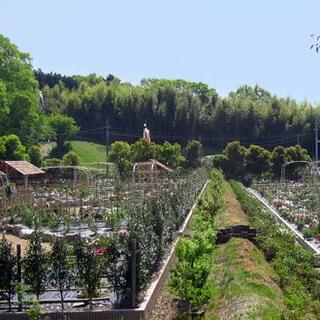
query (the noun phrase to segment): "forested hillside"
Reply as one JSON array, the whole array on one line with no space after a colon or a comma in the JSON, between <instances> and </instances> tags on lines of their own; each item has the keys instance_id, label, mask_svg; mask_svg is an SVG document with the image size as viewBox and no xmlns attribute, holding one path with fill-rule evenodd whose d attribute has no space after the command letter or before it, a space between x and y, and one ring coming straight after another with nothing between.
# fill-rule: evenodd
<instances>
[{"instance_id":1,"label":"forested hillside","mask_svg":"<svg viewBox=\"0 0 320 320\"><path fill-rule=\"evenodd\" d=\"M61 148L67 139L80 139L103 143L107 142L106 129L108 125L109 142L120 140L134 142L141 137L143 124L146 122L151 130L152 140L158 143L166 141L179 143L184 146L192 139L201 140L206 152L211 153L223 150L227 143L238 139L243 145L258 144L270 150L279 145L287 146L299 143L312 153L315 118L320 109L308 102L298 102L291 98L280 98L258 86L252 87L244 85L234 92L230 92L227 97L220 97L216 90L206 84L180 80L152 79L143 79L139 85L126 83L112 75L104 77L93 74L86 76L65 76L58 73L45 73L40 70L34 71L29 54L21 52L9 39L0 36L0 106L1 110L0 123L0 136L15 134L18 138L12 136L1 142L0 158L24 158L32 146L48 140L55 140ZM20 149L19 156L13 154L9 145L17 144L13 149ZM26 148L23 152L19 145L19 139Z\"/></svg>"},{"instance_id":2,"label":"forested hillside","mask_svg":"<svg viewBox=\"0 0 320 320\"><path fill-rule=\"evenodd\" d=\"M104 77L95 75L66 77L59 74L47 74L38 69L35 74L40 83L45 101L46 112L50 114L58 112L64 113L75 118L82 130L100 129L80 134L85 138L105 141L104 128L108 119L110 127L111 139L116 140L122 139L131 141L141 136L142 125L146 121L152 132L154 139L158 142L166 140L183 143L192 138L198 139L207 147L214 151L223 149L228 141L239 140L246 145L252 143L258 144L270 149L277 145L289 145L300 143L311 152L313 141L313 131L315 118L318 108L307 102L298 102L291 98L280 98L258 86L252 87L244 85L234 92L230 92L226 98L219 96L216 90L203 83L198 83L181 80L151 79L143 79L139 85L133 85L129 83L123 83L117 78L111 75Z\"/></svg>"}]
</instances>

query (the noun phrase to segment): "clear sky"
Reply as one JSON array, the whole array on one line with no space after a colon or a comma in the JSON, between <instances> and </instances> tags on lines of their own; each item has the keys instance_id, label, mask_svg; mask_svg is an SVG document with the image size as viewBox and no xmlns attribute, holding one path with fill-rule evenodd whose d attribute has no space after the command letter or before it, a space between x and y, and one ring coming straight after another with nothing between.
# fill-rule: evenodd
<instances>
[{"instance_id":1,"label":"clear sky","mask_svg":"<svg viewBox=\"0 0 320 320\"><path fill-rule=\"evenodd\" d=\"M207 83L223 95L243 84L258 84L279 96L291 96L300 100L308 99L312 102L320 102L320 56L310 50L311 40L310 33L320 33L320 1L310 0L138 0L55 0L51 1L29 0L0 0L0 32L11 39L21 50L29 52L33 58L33 67L69 75L96 73L104 76L111 73L123 80L135 83L146 77L180 78Z\"/></svg>"}]
</instances>

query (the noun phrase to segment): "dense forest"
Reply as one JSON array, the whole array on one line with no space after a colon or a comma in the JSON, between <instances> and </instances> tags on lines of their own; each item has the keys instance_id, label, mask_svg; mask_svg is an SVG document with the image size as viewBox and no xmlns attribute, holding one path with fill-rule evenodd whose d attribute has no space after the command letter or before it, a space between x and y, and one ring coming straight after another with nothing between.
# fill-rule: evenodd
<instances>
[{"instance_id":1,"label":"dense forest","mask_svg":"<svg viewBox=\"0 0 320 320\"><path fill-rule=\"evenodd\" d=\"M151 79L142 79L140 85L133 85L129 83L123 83L117 78L111 75L104 78L93 74L86 77L80 76L65 77L59 74L47 74L38 69L35 73L44 96L46 113L63 113L73 117L83 132L78 134L84 138L105 142L104 128L108 120L110 127L110 137L114 140L121 139L131 141L141 136L142 126L145 121L151 130L153 138L157 143L166 140L173 142L178 142L185 145L188 140L195 139L201 140L202 144L211 151L222 150L229 141L240 140L245 146L254 143L270 149L278 145L283 145L287 146L298 143L305 147L311 152L313 147L314 123L318 108L307 102L299 103L291 98L279 98L258 86L252 87L244 85L234 92L230 92L227 98L220 97L214 89L203 83L198 83L181 80Z\"/></svg>"},{"instance_id":2,"label":"dense forest","mask_svg":"<svg viewBox=\"0 0 320 320\"><path fill-rule=\"evenodd\" d=\"M270 150L279 145L288 146L299 143L313 153L315 119L320 109L308 102L298 102L291 98L278 97L258 86L251 87L246 85L240 87L226 97L220 97L216 90L206 84L180 80L152 79L142 79L138 86L122 81L113 75L101 76L93 74L86 76L77 75L67 76L56 73L46 73L40 70L33 70L30 55L21 52L6 37L0 36L0 135L16 134L26 147L52 139L61 144L68 138L89 140L105 143L107 134L110 143L116 140L135 141L142 135L143 124L146 122L151 132L153 141L158 143L166 141L179 143L185 146L190 139L200 140L208 154L223 150L228 142L238 140L245 146L256 144Z\"/></svg>"}]
</instances>

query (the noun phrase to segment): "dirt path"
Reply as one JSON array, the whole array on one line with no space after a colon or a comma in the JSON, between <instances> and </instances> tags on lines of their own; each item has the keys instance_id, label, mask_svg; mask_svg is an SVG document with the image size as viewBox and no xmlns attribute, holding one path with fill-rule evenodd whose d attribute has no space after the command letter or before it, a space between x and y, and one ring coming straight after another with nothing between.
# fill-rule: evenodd
<instances>
[{"instance_id":1,"label":"dirt path","mask_svg":"<svg viewBox=\"0 0 320 320\"><path fill-rule=\"evenodd\" d=\"M223 188L224 186L224 198L225 208L216 216L215 223L219 229L220 228L237 225L241 224L248 225L249 223L248 219L244 212L242 211L240 203L238 202L234 193L230 185L225 182Z\"/></svg>"},{"instance_id":2,"label":"dirt path","mask_svg":"<svg viewBox=\"0 0 320 320\"><path fill-rule=\"evenodd\" d=\"M210 277L213 289L212 296L208 305L203 319L218 320L254 319L259 320L275 320L280 319L283 298L282 293L276 282L276 276L274 270L265 260L264 256L256 246L248 240L237 238L233 238L227 243L217 247ZM215 222L218 228L241 224L250 225L247 217L242 210L240 205L232 189L228 183L224 183L224 197L225 207L216 217ZM170 320L175 319L176 309L176 303L174 297L164 288L159 297L150 320Z\"/></svg>"},{"instance_id":3,"label":"dirt path","mask_svg":"<svg viewBox=\"0 0 320 320\"><path fill-rule=\"evenodd\" d=\"M216 263L212 268L211 279L213 286L215 292L207 309L205 319L233 320L238 319L269 319L275 320L281 318L281 314L283 297L282 292L276 282L277 277L273 269L266 261L262 252L251 242L245 239L237 238L233 238L228 242L218 247L216 253L217 254ZM226 183L224 187L225 191L224 195L225 207L216 218L216 225L220 228L240 224L250 225L247 217L242 210L230 185Z\"/></svg>"}]
</instances>

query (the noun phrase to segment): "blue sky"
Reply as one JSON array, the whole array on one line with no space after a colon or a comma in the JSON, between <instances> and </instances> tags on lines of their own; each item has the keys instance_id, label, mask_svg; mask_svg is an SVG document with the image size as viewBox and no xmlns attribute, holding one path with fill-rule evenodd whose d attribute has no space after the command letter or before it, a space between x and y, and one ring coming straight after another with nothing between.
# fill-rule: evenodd
<instances>
[{"instance_id":1,"label":"blue sky","mask_svg":"<svg viewBox=\"0 0 320 320\"><path fill-rule=\"evenodd\" d=\"M56 0L52 1L28 0L0 0L0 32L11 39L22 50L31 54L35 68L67 74L83 74L94 73L105 75L111 73L126 81L137 83L144 77L180 78L207 83L223 95L243 84L258 84L280 96L291 96L300 100L307 99L312 102L320 102L320 56L309 50L311 42L310 33L320 33L320 1L306 0L219 0L89 0Z\"/></svg>"}]
</instances>

